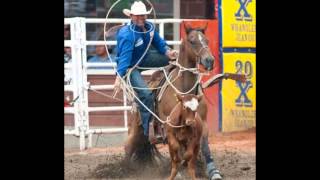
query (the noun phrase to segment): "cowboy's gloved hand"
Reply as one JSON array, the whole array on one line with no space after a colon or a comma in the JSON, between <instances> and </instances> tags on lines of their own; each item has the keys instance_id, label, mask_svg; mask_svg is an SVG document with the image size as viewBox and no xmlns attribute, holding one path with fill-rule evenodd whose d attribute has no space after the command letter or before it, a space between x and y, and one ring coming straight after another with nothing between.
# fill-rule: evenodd
<instances>
[{"instance_id":1,"label":"cowboy's gloved hand","mask_svg":"<svg viewBox=\"0 0 320 180\"><path fill-rule=\"evenodd\" d=\"M117 76L114 84L114 88L113 95L112 94L113 98L118 94L116 93L120 92L118 91L121 90L121 80L119 76Z\"/></svg>"},{"instance_id":2,"label":"cowboy's gloved hand","mask_svg":"<svg viewBox=\"0 0 320 180\"><path fill-rule=\"evenodd\" d=\"M170 60L174 60L178 58L178 51L176 50L169 49L166 51L166 55Z\"/></svg>"}]
</instances>

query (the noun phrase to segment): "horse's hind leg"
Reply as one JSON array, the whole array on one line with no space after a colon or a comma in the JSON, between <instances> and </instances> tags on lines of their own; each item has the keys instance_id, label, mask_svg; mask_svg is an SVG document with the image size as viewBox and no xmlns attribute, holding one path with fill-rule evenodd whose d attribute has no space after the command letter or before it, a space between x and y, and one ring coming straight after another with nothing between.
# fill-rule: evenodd
<instances>
[{"instance_id":1,"label":"horse's hind leg","mask_svg":"<svg viewBox=\"0 0 320 180\"><path fill-rule=\"evenodd\" d=\"M133 134L129 134L127 140L126 139L124 150L125 148L125 156L128 161L131 157L135 149L134 146L134 136Z\"/></svg>"},{"instance_id":2,"label":"horse's hind leg","mask_svg":"<svg viewBox=\"0 0 320 180\"><path fill-rule=\"evenodd\" d=\"M136 113L132 114L132 118L128 131L128 137L125 143L125 151L127 160L129 160L134 152L135 152L138 146L139 134L139 114L138 112L134 112Z\"/></svg>"}]
</instances>

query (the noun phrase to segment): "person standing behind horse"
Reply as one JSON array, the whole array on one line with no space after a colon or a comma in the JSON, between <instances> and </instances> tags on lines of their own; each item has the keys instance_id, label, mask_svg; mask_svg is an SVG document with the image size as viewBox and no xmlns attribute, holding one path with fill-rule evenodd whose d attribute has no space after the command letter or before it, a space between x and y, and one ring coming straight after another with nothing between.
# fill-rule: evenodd
<instances>
[{"instance_id":1,"label":"person standing behind horse","mask_svg":"<svg viewBox=\"0 0 320 180\"><path fill-rule=\"evenodd\" d=\"M90 63L109 63L113 62L109 59L105 45L97 45L96 48L96 55L92 57L87 61ZM90 67L87 69L114 69L111 67ZM109 52L112 53L112 49L108 49ZM113 57L113 55L109 55L111 56L112 59Z\"/></svg>"},{"instance_id":2,"label":"person standing behind horse","mask_svg":"<svg viewBox=\"0 0 320 180\"><path fill-rule=\"evenodd\" d=\"M170 60L176 59L177 51L171 49L167 44L165 40L160 37L158 32L154 30L154 26L150 22L146 21L147 15L151 13L152 9L147 12L145 4L140 1L135 1L131 7L131 10L125 9L124 8L123 13L131 18L131 22L119 30L117 34L117 49L118 51L116 60L117 62L117 73L122 77L124 77L128 69L134 66L139 60L147 49L147 47L151 38L150 35L153 30L154 34L151 44L158 51L154 53L148 51L138 65L141 67L160 67L168 65ZM154 99L152 91L148 89L148 87L141 74L141 70L134 69L129 77L133 87L145 88L146 89L134 89L138 97L152 112L154 108L153 105ZM140 104L139 105L139 109L145 138L148 139L149 131L149 123L151 119L151 113ZM117 76L115 87L119 87L120 80Z\"/></svg>"}]
</instances>

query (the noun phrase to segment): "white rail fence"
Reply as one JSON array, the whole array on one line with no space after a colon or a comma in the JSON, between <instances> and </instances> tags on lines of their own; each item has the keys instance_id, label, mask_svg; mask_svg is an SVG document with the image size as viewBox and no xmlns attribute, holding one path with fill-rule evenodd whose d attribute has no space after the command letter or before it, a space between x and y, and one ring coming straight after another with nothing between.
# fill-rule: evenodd
<instances>
[{"instance_id":1,"label":"white rail fence","mask_svg":"<svg viewBox=\"0 0 320 180\"><path fill-rule=\"evenodd\" d=\"M71 40L64 40L64 47L71 47L71 52L72 60L64 65L65 70L71 71L71 81L70 85L65 85L65 91L69 91L73 93L73 98L78 97L78 99L74 102L73 107L64 107L64 114L74 114L74 126L71 130L64 129L64 135L74 135L79 137L80 150L92 147L92 134L97 133L107 133L126 132L128 129L127 125L128 118L127 111L131 109L131 106L127 106L127 100L124 92L123 95L123 106L88 107L88 83L87 78L89 74L114 75L116 73L112 70L88 70L87 67L109 67L113 65L109 63L101 64L103 63L87 63L87 46L92 45L104 45L105 43L108 45L115 45L117 41L86 41L86 24L93 23L105 23L106 19L90 19L78 17L73 18L64 18L64 25L70 25L70 30ZM90 129L89 122L89 112L99 112L102 111L124 111L124 127L111 128ZM169 23L180 23L183 19L159 19L150 21L159 25L159 33L161 37L164 37L164 24ZM112 90L114 85L106 84L104 85L93 85L89 87L95 90ZM107 23L125 23L129 22L129 19L108 19ZM180 40L166 41L170 45L179 45L181 44ZM88 143L86 146L85 139L88 135ZM149 74L148 71L142 74Z\"/></svg>"}]
</instances>

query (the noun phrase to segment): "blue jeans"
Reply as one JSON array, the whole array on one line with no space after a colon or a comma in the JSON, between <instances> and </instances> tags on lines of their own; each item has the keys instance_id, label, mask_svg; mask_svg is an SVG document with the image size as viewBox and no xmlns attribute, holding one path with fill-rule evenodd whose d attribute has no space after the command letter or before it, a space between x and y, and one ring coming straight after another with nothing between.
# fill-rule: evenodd
<instances>
[{"instance_id":1,"label":"blue jeans","mask_svg":"<svg viewBox=\"0 0 320 180\"><path fill-rule=\"evenodd\" d=\"M157 51L153 50L149 50L148 55L141 63L139 66L142 67L160 67L167 66L169 61L168 57L164 55L159 54ZM154 112L154 96L151 90L147 89L134 89L137 94L139 98L148 108ZM149 130L149 123L151 120L151 113L146 109L137 101L136 101L138 104L141 117L144 134L146 136L148 136ZM141 71L144 71L142 70L134 69L130 75L130 79L132 86L137 87L143 88L147 88L148 86L141 75Z\"/></svg>"},{"instance_id":2,"label":"blue jeans","mask_svg":"<svg viewBox=\"0 0 320 180\"><path fill-rule=\"evenodd\" d=\"M212 164L212 168L211 166L209 169L216 169L214 165L213 157L212 157L208 143L208 137L202 137L201 151L205 159L207 165L210 164ZM208 168L207 166L207 171L208 169Z\"/></svg>"}]
</instances>

